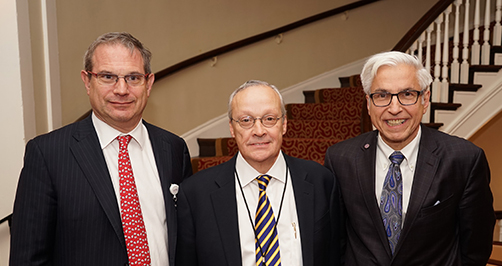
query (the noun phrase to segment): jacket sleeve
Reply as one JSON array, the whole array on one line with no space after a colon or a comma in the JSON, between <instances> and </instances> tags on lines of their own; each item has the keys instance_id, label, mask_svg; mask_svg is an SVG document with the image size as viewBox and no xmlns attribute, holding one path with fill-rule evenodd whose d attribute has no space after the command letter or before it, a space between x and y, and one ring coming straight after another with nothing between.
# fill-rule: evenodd
<instances>
[{"instance_id":1,"label":"jacket sleeve","mask_svg":"<svg viewBox=\"0 0 502 266\"><path fill-rule=\"evenodd\" d=\"M10 265L51 265L55 235L56 221L56 194L52 186L49 172L43 154L35 140L31 140L26 147L24 161L24 165L20 175L14 205L11 227Z\"/></svg>"},{"instance_id":2,"label":"jacket sleeve","mask_svg":"<svg viewBox=\"0 0 502 266\"><path fill-rule=\"evenodd\" d=\"M493 235L493 231L495 223L495 217L493 207L493 197L489 186L490 178L490 171L486 157L482 149L479 149L477 154L473 162L473 166L470 171L465 189L459 204L458 218L461 255L462 265L485 265L490 256L492 249Z\"/></svg>"}]
</instances>

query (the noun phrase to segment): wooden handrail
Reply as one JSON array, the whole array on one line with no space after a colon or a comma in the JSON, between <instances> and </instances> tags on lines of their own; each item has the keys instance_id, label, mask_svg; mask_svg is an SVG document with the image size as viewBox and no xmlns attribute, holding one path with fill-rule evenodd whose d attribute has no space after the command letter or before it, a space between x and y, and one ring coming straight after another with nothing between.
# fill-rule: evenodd
<instances>
[{"instance_id":1,"label":"wooden handrail","mask_svg":"<svg viewBox=\"0 0 502 266\"><path fill-rule=\"evenodd\" d=\"M414 41L418 39L420 36L431 24L450 4L454 2L454 0L439 0L414 26L410 29L396 45L392 50L397 51L406 52L407 49L410 48Z\"/></svg>"},{"instance_id":2,"label":"wooden handrail","mask_svg":"<svg viewBox=\"0 0 502 266\"><path fill-rule=\"evenodd\" d=\"M343 6L326 11L316 15L311 16L293 23L241 40L235 42L188 59L155 73L155 79L159 80L178 71L203 61L228 52L232 51L277 35L300 27L344 12L353 9L375 2L379 1L381 0L361 0Z\"/></svg>"},{"instance_id":3,"label":"wooden handrail","mask_svg":"<svg viewBox=\"0 0 502 266\"><path fill-rule=\"evenodd\" d=\"M3 222L9 221L9 224L12 216L12 214L9 214L9 215L5 217L0 220L0 224L5 223Z\"/></svg>"}]
</instances>

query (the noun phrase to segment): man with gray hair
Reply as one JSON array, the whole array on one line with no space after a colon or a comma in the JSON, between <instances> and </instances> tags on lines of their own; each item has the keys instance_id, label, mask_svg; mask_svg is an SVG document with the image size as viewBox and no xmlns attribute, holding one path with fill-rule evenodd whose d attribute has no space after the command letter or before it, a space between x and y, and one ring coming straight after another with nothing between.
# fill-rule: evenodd
<instances>
[{"instance_id":1,"label":"man with gray hair","mask_svg":"<svg viewBox=\"0 0 502 266\"><path fill-rule=\"evenodd\" d=\"M428 87L433 79L416 57L400 52L386 52L372 56L366 63L362 71L361 78L367 101L367 107L372 123L376 130L336 144L328 149L325 159L325 166L332 170L340 184L346 234L344 259L347 266L358 265L405 265L409 266L420 265L485 265L491 253L495 218L492 204L493 200L490 188L490 170L483 150L464 139L458 138L421 125L421 120L429 104L430 92Z\"/></svg>"},{"instance_id":2,"label":"man with gray hair","mask_svg":"<svg viewBox=\"0 0 502 266\"><path fill-rule=\"evenodd\" d=\"M240 152L229 161L197 173L181 185L178 202L178 221L179 228L176 264L182 266L209 265L229 266L248 265L285 265L290 266L337 265L339 255L333 239L338 231L337 223L338 207L333 199L338 197L336 182L329 170L317 163L291 157L281 152L282 138L287 129L287 118L281 94L274 86L262 81L251 80L245 83L233 92L229 101L229 126L231 134L237 143Z\"/></svg>"},{"instance_id":3,"label":"man with gray hair","mask_svg":"<svg viewBox=\"0 0 502 266\"><path fill-rule=\"evenodd\" d=\"M142 117L154 80L150 67L151 53L141 42L128 33L110 32L99 37L89 46L84 59L84 69L80 73L92 107L92 114L83 120L30 140L26 147L24 165L20 177L12 215L10 265L103 265L174 265L177 231L175 203L169 188L192 174L189 153L184 140L169 132L145 122Z\"/></svg>"}]
</instances>

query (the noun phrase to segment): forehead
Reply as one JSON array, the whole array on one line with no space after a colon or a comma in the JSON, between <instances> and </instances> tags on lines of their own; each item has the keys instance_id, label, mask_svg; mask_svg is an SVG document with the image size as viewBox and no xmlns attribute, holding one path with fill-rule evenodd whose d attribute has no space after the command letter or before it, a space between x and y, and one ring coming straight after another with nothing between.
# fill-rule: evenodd
<instances>
[{"instance_id":1,"label":"forehead","mask_svg":"<svg viewBox=\"0 0 502 266\"><path fill-rule=\"evenodd\" d=\"M383 91L396 92L408 89L420 90L420 88L417 76L417 71L414 66L409 65L405 64L399 64L395 66L381 66L378 70L373 81L371 88L371 92L378 91Z\"/></svg>"},{"instance_id":2,"label":"forehead","mask_svg":"<svg viewBox=\"0 0 502 266\"><path fill-rule=\"evenodd\" d=\"M281 110L281 104L280 99L276 92L271 88L266 86L260 85L249 87L237 93L232 101L232 112L237 115L242 115L261 116L267 114L280 114Z\"/></svg>"},{"instance_id":3,"label":"forehead","mask_svg":"<svg viewBox=\"0 0 502 266\"><path fill-rule=\"evenodd\" d=\"M94 67L118 67L139 68L139 70L143 69L143 59L138 49L134 49L132 50L121 44L102 44L97 46L94 53L92 58Z\"/></svg>"}]
</instances>

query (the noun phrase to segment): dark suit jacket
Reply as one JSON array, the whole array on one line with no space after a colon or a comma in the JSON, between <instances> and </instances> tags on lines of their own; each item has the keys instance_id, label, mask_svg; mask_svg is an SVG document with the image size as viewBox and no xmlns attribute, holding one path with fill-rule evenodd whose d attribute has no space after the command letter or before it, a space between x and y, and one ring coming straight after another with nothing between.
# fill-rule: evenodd
<instances>
[{"instance_id":1,"label":"dark suit jacket","mask_svg":"<svg viewBox=\"0 0 502 266\"><path fill-rule=\"evenodd\" d=\"M119 208L106 163L90 116L85 119L29 141L26 147L24 166L20 176L12 217L10 265L125 265L128 261ZM168 230L169 257L172 266L174 262L177 228L176 209L169 188L172 183L179 183L191 174L190 157L185 141L175 135L145 122L151 142L158 170L164 196Z\"/></svg>"},{"instance_id":2,"label":"dark suit jacket","mask_svg":"<svg viewBox=\"0 0 502 266\"><path fill-rule=\"evenodd\" d=\"M377 131L370 132L329 147L324 164L333 171L339 182L346 213L346 223L347 237L345 259L347 265L438 265L442 266L455 265L485 265L491 253L494 223L495 219L492 204L492 195L489 185L490 173L487 161L483 150L463 139L451 136L430 128L422 126L422 135L420 141L416 167L409 204L400 239L393 257L388 244L375 194L375 167L377 140Z\"/></svg>"},{"instance_id":3,"label":"dark suit jacket","mask_svg":"<svg viewBox=\"0 0 502 266\"><path fill-rule=\"evenodd\" d=\"M178 223L179 227L176 265L182 266L203 265L233 266L242 265L237 209L234 171L236 155L230 161L194 174L181 185L178 202ZM335 188L335 180L332 174L325 168L317 163L291 157L284 155L290 170L301 234L303 262L304 266L319 265L329 265L329 255L338 256L330 246L333 221L337 218L330 215L338 212L338 206L331 206L334 210L330 210L330 198L334 194L338 195Z\"/></svg>"}]
</instances>

